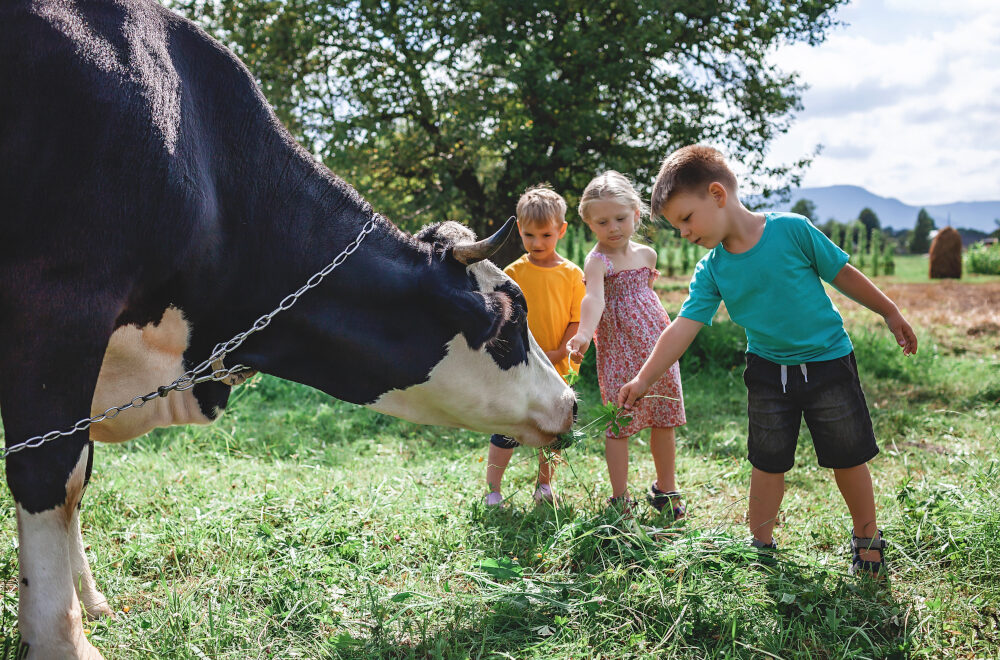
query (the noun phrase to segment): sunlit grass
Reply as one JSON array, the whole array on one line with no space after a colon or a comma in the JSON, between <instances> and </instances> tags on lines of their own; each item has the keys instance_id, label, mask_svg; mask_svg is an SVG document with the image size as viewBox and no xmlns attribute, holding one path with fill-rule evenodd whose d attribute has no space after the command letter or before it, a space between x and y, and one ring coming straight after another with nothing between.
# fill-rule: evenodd
<instances>
[{"instance_id":1,"label":"sunlit grass","mask_svg":"<svg viewBox=\"0 0 1000 660\"><path fill-rule=\"evenodd\" d=\"M704 331L681 364L689 424L678 432L678 476L690 517L676 526L644 505L633 519L604 508L609 489L601 433L588 433L565 452L554 483L565 505L535 507L531 499L537 463L533 450L518 449L505 481L509 507L484 508L486 436L463 431L413 426L275 379L261 378L239 390L227 415L214 426L160 430L123 446L99 446L82 516L93 571L118 616L84 626L107 658L544 658L637 658L994 657L1000 641L1000 467L994 462L1000 426L1000 373L971 337L967 352L942 347L931 332L914 358L903 358L888 333L865 317L847 315L882 454L872 463L881 526L892 545L886 553L892 576L884 589L847 577L850 519L828 471L819 468L804 428L776 533L780 548L775 566L760 565L746 548L745 391L741 376L738 329L723 321ZM0 501L0 532L10 541L0 553L0 653L12 654L16 637L16 524L9 492ZM580 371L581 429L600 415L592 351ZM646 434L632 440L629 482L638 494L654 477Z\"/></svg>"}]
</instances>

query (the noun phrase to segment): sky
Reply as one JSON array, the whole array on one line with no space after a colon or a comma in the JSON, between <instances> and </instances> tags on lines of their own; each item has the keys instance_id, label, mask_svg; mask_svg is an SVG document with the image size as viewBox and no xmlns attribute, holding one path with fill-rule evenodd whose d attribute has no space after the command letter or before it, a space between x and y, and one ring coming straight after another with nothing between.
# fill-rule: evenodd
<instances>
[{"instance_id":1,"label":"sky","mask_svg":"<svg viewBox=\"0 0 1000 660\"><path fill-rule=\"evenodd\" d=\"M785 71L799 71L801 81L810 87L802 96L803 106L788 133L772 142L768 164L788 163L813 151L818 144L824 147L804 175L802 187L845 184L862 186L874 193L915 205L971 201L1000 201L1000 0L853 0L834 14L844 24L831 30L821 45L793 44L778 49L771 60Z\"/></svg>"}]
</instances>

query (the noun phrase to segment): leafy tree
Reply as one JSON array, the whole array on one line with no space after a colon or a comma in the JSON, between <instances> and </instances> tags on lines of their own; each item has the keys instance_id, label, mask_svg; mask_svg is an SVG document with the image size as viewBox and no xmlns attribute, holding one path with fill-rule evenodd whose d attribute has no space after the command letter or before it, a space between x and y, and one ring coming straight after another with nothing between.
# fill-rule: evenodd
<instances>
[{"instance_id":1,"label":"leafy tree","mask_svg":"<svg viewBox=\"0 0 1000 660\"><path fill-rule=\"evenodd\" d=\"M866 207L859 213L858 220L866 227L866 237L870 239L873 231L881 228L879 219L875 213L870 208Z\"/></svg>"},{"instance_id":2,"label":"leafy tree","mask_svg":"<svg viewBox=\"0 0 1000 660\"><path fill-rule=\"evenodd\" d=\"M909 251L914 254L923 254L929 251L930 244L929 233L936 227L933 218L928 214L924 208L921 208L918 214L915 227L910 237L909 246Z\"/></svg>"},{"instance_id":3,"label":"leafy tree","mask_svg":"<svg viewBox=\"0 0 1000 660\"><path fill-rule=\"evenodd\" d=\"M198 21L236 52L260 80L265 94L292 133L392 219L405 228L448 217L466 221L481 233L511 214L520 193L529 185L545 180L565 194L572 209L582 188L597 172L614 167L634 177L643 193L668 151L699 140L719 146L743 167L748 190L766 199L797 183L807 159L768 169L762 159L771 140L787 130L803 90L794 74L779 70L768 58L776 45L799 41L818 44L833 23L831 11L847 0L781 0L700 2L651 0L584 2L580 0L528 0L516 3L468 0L173 0L172 7Z\"/></svg>"},{"instance_id":4,"label":"leafy tree","mask_svg":"<svg viewBox=\"0 0 1000 660\"><path fill-rule=\"evenodd\" d=\"M814 202L805 198L800 198L791 208L791 212L807 217L814 223L816 222L816 206Z\"/></svg>"}]
</instances>

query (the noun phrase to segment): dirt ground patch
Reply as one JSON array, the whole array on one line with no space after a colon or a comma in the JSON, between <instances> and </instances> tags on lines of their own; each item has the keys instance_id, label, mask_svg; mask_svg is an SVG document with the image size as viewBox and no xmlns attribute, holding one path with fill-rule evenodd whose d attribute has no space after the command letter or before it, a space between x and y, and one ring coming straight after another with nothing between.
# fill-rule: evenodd
<instances>
[{"instance_id":1,"label":"dirt ground patch","mask_svg":"<svg viewBox=\"0 0 1000 660\"><path fill-rule=\"evenodd\" d=\"M953 281L942 281L937 283L907 284L903 283L888 285L883 289L888 296L893 299L910 319L911 323L951 326L964 332L976 327L986 328L1000 324L1000 282L966 284Z\"/></svg>"},{"instance_id":2,"label":"dirt ground patch","mask_svg":"<svg viewBox=\"0 0 1000 660\"><path fill-rule=\"evenodd\" d=\"M905 283L879 284L880 288L896 303L913 327L920 329L948 330L971 337L996 340L1000 329L1000 282L968 283L947 280L933 283ZM682 278L670 278L668 285L658 290L661 298L673 314L687 296L686 280ZM838 308L847 316L863 316L866 312L861 306L836 291L831 290L831 295ZM878 322L876 316L872 315L872 322Z\"/></svg>"}]
</instances>

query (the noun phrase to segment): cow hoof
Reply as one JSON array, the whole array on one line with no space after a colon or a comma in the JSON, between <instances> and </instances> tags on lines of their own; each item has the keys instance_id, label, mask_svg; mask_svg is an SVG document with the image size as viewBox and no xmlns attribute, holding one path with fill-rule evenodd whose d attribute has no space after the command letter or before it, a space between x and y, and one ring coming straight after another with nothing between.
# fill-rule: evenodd
<instances>
[{"instance_id":1,"label":"cow hoof","mask_svg":"<svg viewBox=\"0 0 1000 660\"><path fill-rule=\"evenodd\" d=\"M92 645L85 639L81 639L74 645L76 649L60 648L47 648L43 645L31 644L22 642L17 656L18 658L46 660L50 658L70 658L74 660L104 660L104 656Z\"/></svg>"},{"instance_id":2,"label":"cow hoof","mask_svg":"<svg viewBox=\"0 0 1000 660\"><path fill-rule=\"evenodd\" d=\"M105 598L93 604L84 605L87 620L94 620L108 618L114 618L115 614Z\"/></svg>"},{"instance_id":3,"label":"cow hoof","mask_svg":"<svg viewBox=\"0 0 1000 660\"><path fill-rule=\"evenodd\" d=\"M104 656L92 645L88 642L85 642L81 648L79 657L83 660L104 660Z\"/></svg>"}]
</instances>

